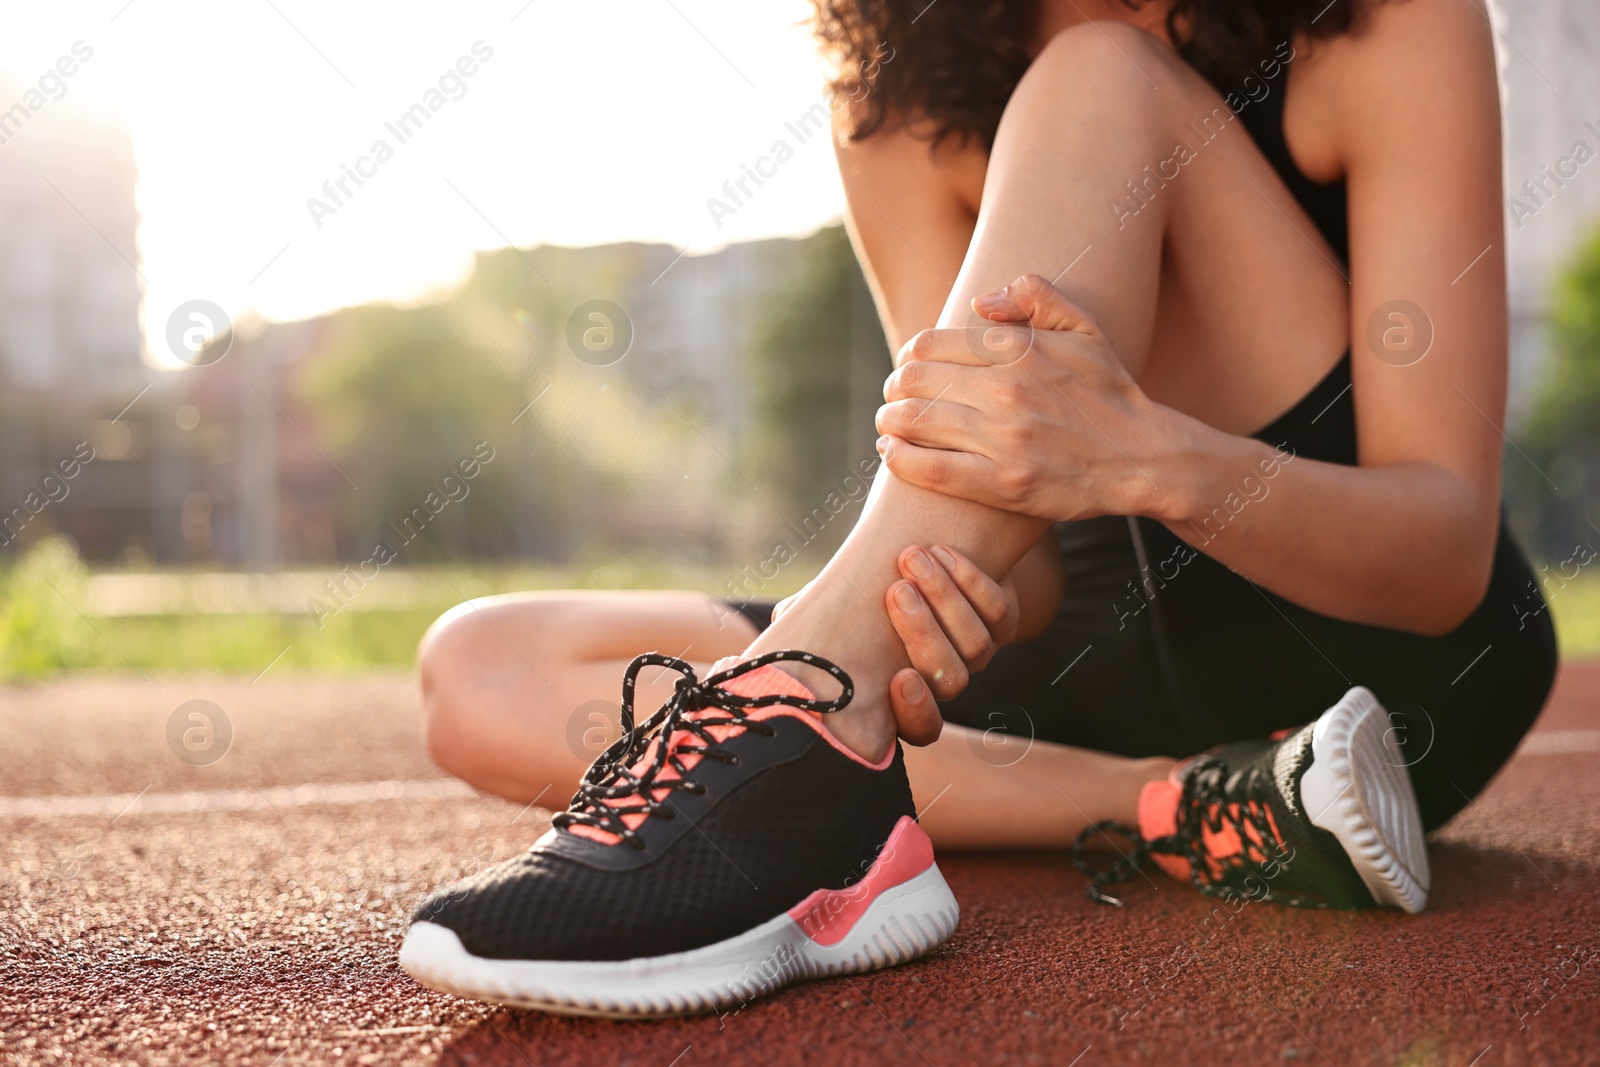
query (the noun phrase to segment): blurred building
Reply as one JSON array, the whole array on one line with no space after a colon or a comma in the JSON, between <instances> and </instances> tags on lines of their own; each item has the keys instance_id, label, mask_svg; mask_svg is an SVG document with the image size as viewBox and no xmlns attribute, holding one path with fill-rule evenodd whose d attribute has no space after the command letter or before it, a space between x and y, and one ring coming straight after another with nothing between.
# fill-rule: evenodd
<instances>
[{"instance_id":1,"label":"blurred building","mask_svg":"<svg viewBox=\"0 0 1600 1067\"><path fill-rule=\"evenodd\" d=\"M716 450L748 431L753 408L750 360L768 313L800 280L812 238L751 241L701 256L681 256L673 246L629 243L581 248L506 249L479 255L473 274L445 304L457 307L464 321L484 311L507 335L488 345L525 364L530 398L559 373L591 374L598 384L621 375L634 397L669 421L682 419L707 478L628 494L590 484L534 432L534 425L585 417L583 397L546 398L528 418L496 439L506 464L517 463L526 490L507 504L509 528L496 551L561 556L583 539L580 528L604 530L607 537L682 546L705 542L728 524L709 502L689 493L717 492L715 476L744 484ZM306 382L336 347L349 343L363 309L345 309L301 322L238 324L220 360L167 374L121 422L133 439L112 462L96 461L101 482L83 498L99 515L61 513L59 526L79 538L87 555L271 569L277 565L359 559L375 531L351 520L352 493L370 497L376 489L329 441L324 410L307 397ZM587 368L569 352L565 324L577 304L599 297L625 308L634 340L615 368ZM663 463L680 466L684 458L651 454L646 447L631 456L640 480L662 479ZM881 372L859 388L862 411L875 407ZM427 307L392 308L386 313L421 320ZM437 358L447 364L463 355L444 347ZM612 436L639 432L637 425L616 425ZM96 535L107 527L118 532L121 542ZM417 470L421 488L437 472Z\"/></svg>"},{"instance_id":2,"label":"blurred building","mask_svg":"<svg viewBox=\"0 0 1600 1067\"><path fill-rule=\"evenodd\" d=\"M108 547L120 541L113 516L118 510L148 511L152 502L145 488L108 475L104 465L89 464L59 488L43 487L40 481L94 440L101 456L131 455L136 445L134 426L111 421L152 379L142 360L138 314L142 287L137 265L134 153L125 119L114 111L66 94L32 109L22 102L35 79L0 73L0 367L0 517L5 520L1 552L51 529L73 527L85 538Z\"/></svg>"},{"instance_id":3,"label":"blurred building","mask_svg":"<svg viewBox=\"0 0 1600 1067\"><path fill-rule=\"evenodd\" d=\"M135 190L136 176L132 141L124 118L106 109L77 102L70 96L48 103L19 126L13 117L0 132L0 231L0 377L7 391L49 393L59 401L93 400L116 392L131 398L145 382L138 317L141 288L137 265ZM0 110L15 102L32 83L0 73Z\"/></svg>"},{"instance_id":4,"label":"blurred building","mask_svg":"<svg viewBox=\"0 0 1600 1067\"><path fill-rule=\"evenodd\" d=\"M691 255L665 244L624 243L580 248L545 246L525 253L509 250L478 254L480 266L497 257L527 255L577 296L609 297L626 310L633 329L633 346L618 368L633 376L641 386L675 396L690 396L696 409L732 437L744 432L751 413L748 353L756 342L770 303L795 285L806 264L798 239L778 238L736 243L712 253ZM553 338L559 348L566 340Z\"/></svg>"},{"instance_id":5,"label":"blurred building","mask_svg":"<svg viewBox=\"0 0 1600 1067\"><path fill-rule=\"evenodd\" d=\"M331 462L324 427L301 389L357 308L299 322L236 325L227 355L209 366L154 372L141 359L135 161L126 122L111 112L80 105L70 93L0 128L0 521L0 557L50 529L68 532L90 558L270 568L281 564L349 559L369 532L351 523L352 480ZM647 406L677 418L698 469L687 479L688 458L638 450L637 466L671 468L671 488L641 493L576 466L583 444L562 453L528 437L518 463L531 488L513 506L502 550L558 556L585 531L704 547L729 526L730 490L747 488L737 452L718 453L752 434L752 352L762 341L773 309L805 279L809 240L773 239L690 256L670 245L630 243L584 248L505 249L481 254L456 299L490 307L533 397L549 378L547 358L574 364L565 339L566 317L581 301L603 297L626 309L634 345L614 370ZM1589 0L1491 0L1506 117L1506 221L1511 293L1511 425L1514 434L1544 364L1546 294L1552 275L1600 218L1600 160L1562 169L1578 141L1600 150L1600 6ZM850 424L869 428L881 381L881 346L869 301L857 278L848 307L835 309L851 322ZM94 451L61 498L33 512L42 479L86 445ZM584 398L554 394L518 427L582 421ZM0 114L33 80L0 75ZM612 436L645 442L640 426L619 425ZM871 433L845 451L868 452Z\"/></svg>"}]
</instances>

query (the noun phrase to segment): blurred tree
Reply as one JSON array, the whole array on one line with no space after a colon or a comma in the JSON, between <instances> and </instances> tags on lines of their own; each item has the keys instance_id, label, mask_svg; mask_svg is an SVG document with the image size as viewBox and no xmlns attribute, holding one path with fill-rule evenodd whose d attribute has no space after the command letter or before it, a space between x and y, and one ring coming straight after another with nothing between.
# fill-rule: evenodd
<instances>
[{"instance_id":1,"label":"blurred tree","mask_svg":"<svg viewBox=\"0 0 1600 1067\"><path fill-rule=\"evenodd\" d=\"M1600 463L1600 227L1596 227L1553 281L1549 305L1550 358L1523 441L1524 449L1540 473L1531 474L1514 463L1508 464L1508 494L1518 502L1525 525L1533 527L1530 547L1536 556L1558 560L1566 557L1579 541L1600 547L1600 536L1593 525Z\"/></svg>"},{"instance_id":2,"label":"blurred tree","mask_svg":"<svg viewBox=\"0 0 1600 1067\"><path fill-rule=\"evenodd\" d=\"M850 474L859 472L858 461L871 458L873 414L881 400L881 382L891 368L886 343L865 282L843 226L831 226L797 244L802 262L798 283L775 296L756 331L757 341L753 353L758 435L753 445L763 484L773 486L781 519L797 520L818 506ZM850 526L842 522L823 541L837 545Z\"/></svg>"},{"instance_id":3,"label":"blurred tree","mask_svg":"<svg viewBox=\"0 0 1600 1067\"><path fill-rule=\"evenodd\" d=\"M301 398L314 409L317 424L336 462L361 489L345 498L342 528L359 532L356 544L341 547L341 555L360 559L378 539L396 543L403 520L440 488L445 475L461 476L457 464L484 441L502 463L488 462L468 485L466 496L443 507L422 536L404 550L409 563L445 556L506 554L514 548L512 532L521 502L510 443L521 430L511 424L522 405L521 344L512 332L474 321L454 302L408 308L374 305L348 309L338 314L333 338L300 382Z\"/></svg>"},{"instance_id":4,"label":"blurred tree","mask_svg":"<svg viewBox=\"0 0 1600 1067\"><path fill-rule=\"evenodd\" d=\"M507 248L477 253L473 271L453 300L475 322L496 324L519 352L517 410L550 391L554 392L517 420L516 432L508 438L508 466L516 466L525 504L514 527L515 550L522 555L567 561L584 550L605 551L609 544L596 502L615 498L609 479L597 469L597 457L585 446L594 444L597 435L572 428L572 399L564 386L578 368L567 349L565 323L574 306L597 293L618 294L634 272L631 263L600 262L597 250L542 246L531 249Z\"/></svg>"},{"instance_id":5,"label":"blurred tree","mask_svg":"<svg viewBox=\"0 0 1600 1067\"><path fill-rule=\"evenodd\" d=\"M80 564L76 544L63 535L49 535L34 543L8 571L0 576L0 679L32 678L48 674L58 669L82 666L90 661L93 632L74 605L83 603L85 568Z\"/></svg>"},{"instance_id":6,"label":"blurred tree","mask_svg":"<svg viewBox=\"0 0 1600 1067\"><path fill-rule=\"evenodd\" d=\"M1600 227L1580 246L1575 256L1553 282L1550 306L1550 330L1553 357L1540 393L1540 400L1529 434L1539 443L1550 444L1565 441L1593 442L1600 434Z\"/></svg>"}]
</instances>

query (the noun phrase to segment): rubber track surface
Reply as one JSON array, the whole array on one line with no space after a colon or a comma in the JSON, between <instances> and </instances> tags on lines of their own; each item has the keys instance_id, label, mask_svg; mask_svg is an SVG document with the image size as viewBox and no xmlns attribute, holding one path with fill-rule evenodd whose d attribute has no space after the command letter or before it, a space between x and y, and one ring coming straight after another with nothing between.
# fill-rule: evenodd
<instances>
[{"instance_id":1,"label":"rubber track surface","mask_svg":"<svg viewBox=\"0 0 1600 1067\"><path fill-rule=\"evenodd\" d=\"M281 799L243 810L80 816L0 816L0 1062L23 1064L222 1062L263 1067L301 1063L584 1064L1055 1064L1498 1064L1600 1063L1600 682L1600 664L1567 667L1532 744L1468 811L1433 840L1434 892L1426 914L1306 912L1252 904L1237 912L1162 878L1130 887L1123 911L1092 905L1061 854L941 855L941 864L964 909L960 930L927 960L886 973L813 983L727 1016L622 1024L497 1010L422 990L397 969L394 956L408 910L429 887L526 846L546 828L548 813L470 795L281 807ZM400 674L343 679L102 678L0 690L0 797L230 790L436 777L420 747L412 680ZM163 737L170 711L193 697L217 701L233 719L235 746L219 764L197 769L174 758Z\"/></svg>"}]
</instances>

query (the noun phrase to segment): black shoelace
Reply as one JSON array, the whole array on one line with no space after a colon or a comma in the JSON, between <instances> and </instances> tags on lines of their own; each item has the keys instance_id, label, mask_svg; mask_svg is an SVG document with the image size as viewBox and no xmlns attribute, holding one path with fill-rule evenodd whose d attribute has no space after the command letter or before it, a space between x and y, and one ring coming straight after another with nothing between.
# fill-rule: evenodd
<instances>
[{"instance_id":1,"label":"black shoelace","mask_svg":"<svg viewBox=\"0 0 1600 1067\"><path fill-rule=\"evenodd\" d=\"M556 814L551 822L557 827L587 825L615 835L636 849L646 847L642 837L623 820L627 814L675 818L670 792L704 793L704 787L690 779L682 758L691 754L736 765L740 758L719 744L709 728L716 726L735 726L767 736L775 734L771 726L747 716L750 709L782 704L824 714L837 712L849 705L854 693L852 680L841 668L822 657L792 649L766 653L700 680L688 661L658 653L643 654L631 662L624 676L620 726L623 734L588 769L566 812ZM839 697L825 702L780 693L748 698L722 688L724 683L767 665L784 660L802 662L826 671L843 686ZM647 666L661 666L681 673L671 697L648 719L635 725L633 704L637 675ZM634 765L658 738L651 760L635 774ZM637 797L642 802L618 807L606 802ZM659 776L669 765L679 777L662 780ZM727 715L694 715L708 709L718 709ZM692 736L672 743L680 731ZM658 800L655 794L663 789L669 792Z\"/></svg>"},{"instance_id":2,"label":"black shoelace","mask_svg":"<svg viewBox=\"0 0 1600 1067\"><path fill-rule=\"evenodd\" d=\"M1236 771L1214 756L1202 756L1187 775L1178 804L1176 833L1147 841L1136 829L1115 820L1100 821L1082 831L1074 842L1072 863L1091 879L1086 891L1091 900L1120 907L1123 901L1103 891L1109 886L1129 882L1152 853L1174 854L1188 861L1191 881L1202 893L1223 897L1239 891L1216 884L1232 870L1248 870L1263 874L1263 884L1274 875L1268 873L1269 867L1290 862L1293 853L1280 844L1269 820L1265 791L1271 787L1258 766ZM1093 835L1113 833L1126 837L1133 847L1104 869L1095 869L1084 857L1084 845ZM1219 831L1226 825L1234 831L1242 845L1239 852L1223 857L1209 856L1204 849L1203 830ZM1263 897L1294 905L1322 906L1320 902L1265 891ZM1221 867L1218 878L1211 878L1208 863Z\"/></svg>"}]
</instances>

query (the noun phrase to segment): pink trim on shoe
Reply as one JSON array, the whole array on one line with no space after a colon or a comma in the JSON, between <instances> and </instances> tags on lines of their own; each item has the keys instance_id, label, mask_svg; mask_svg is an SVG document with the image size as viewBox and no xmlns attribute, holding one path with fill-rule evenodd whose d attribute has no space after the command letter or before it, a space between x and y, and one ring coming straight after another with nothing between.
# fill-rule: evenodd
<instances>
[{"instance_id":1,"label":"pink trim on shoe","mask_svg":"<svg viewBox=\"0 0 1600 1067\"><path fill-rule=\"evenodd\" d=\"M1174 767L1169 777L1146 782L1140 792L1137 805L1139 832L1146 842L1175 834L1177 830L1177 810L1182 792L1181 774L1193 760L1184 760ZM1217 861L1241 852L1244 847L1239 835L1230 824L1224 822L1217 830L1205 824L1201 828L1202 852L1207 861L1207 870L1202 876L1208 881L1216 877L1221 868ZM1191 866L1185 858L1167 853L1152 853L1150 857L1167 874L1182 881L1191 881ZM1282 836L1269 809L1265 815L1273 833L1281 843ZM1260 845L1253 828L1250 832L1253 844ZM1230 805L1230 811L1237 817L1238 805Z\"/></svg>"},{"instance_id":2,"label":"pink trim on shoe","mask_svg":"<svg viewBox=\"0 0 1600 1067\"><path fill-rule=\"evenodd\" d=\"M1137 808L1139 833L1147 841L1176 834L1177 826L1176 814L1182 787L1173 777L1146 781L1139 794ZM1150 857L1167 875L1180 880L1188 880L1190 871L1188 862L1181 857L1172 854L1152 853Z\"/></svg>"},{"instance_id":3,"label":"pink trim on shoe","mask_svg":"<svg viewBox=\"0 0 1600 1067\"><path fill-rule=\"evenodd\" d=\"M802 683L774 665L768 665L731 680L722 687L741 696L754 697L778 693L816 700L816 695ZM756 709L749 714L752 719L763 720L779 715L787 715L804 721L814 729L836 750L859 764L873 770L884 770L891 764L897 745L891 744L884 757L876 762L869 761L842 744L826 726L821 715L784 705L775 705L768 708ZM709 673L714 674L744 661L736 656L722 659L714 663Z\"/></svg>"},{"instance_id":4,"label":"pink trim on shoe","mask_svg":"<svg viewBox=\"0 0 1600 1067\"><path fill-rule=\"evenodd\" d=\"M921 874L934 864L934 856L931 841L912 816L902 816L874 862L860 882L841 890L818 890L786 912L812 942L830 947L843 940L874 901L884 892Z\"/></svg>"},{"instance_id":5,"label":"pink trim on shoe","mask_svg":"<svg viewBox=\"0 0 1600 1067\"><path fill-rule=\"evenodd\" d=\"M741 696L753 698L767 695L780 694L811 700L816 699L815 694L805 685L772 663L728 681L720 687ZM708 671L707 677L735 667L744 661L743 657L731 656L716 661Z\"/></svg>"}]
</instances>

